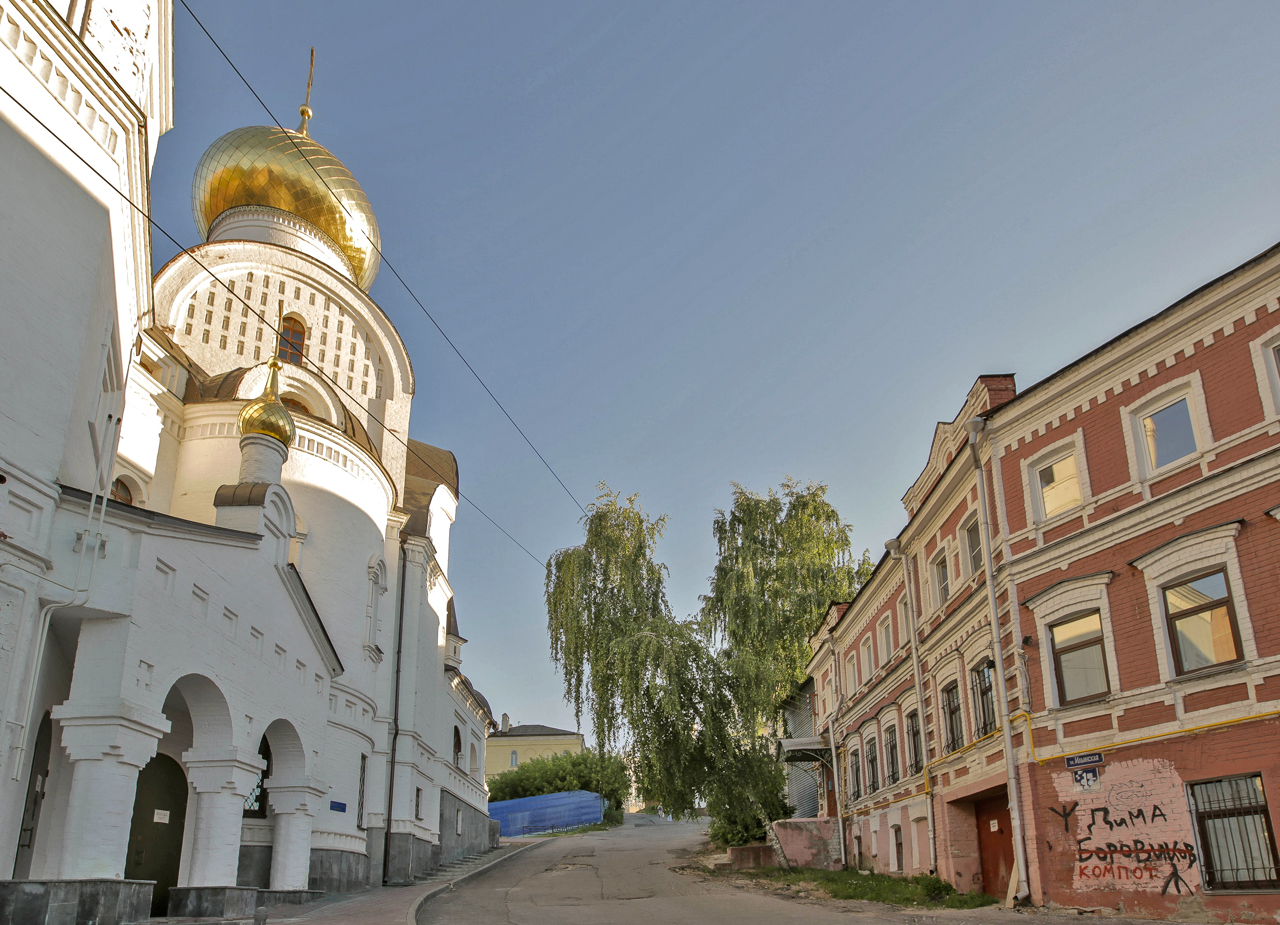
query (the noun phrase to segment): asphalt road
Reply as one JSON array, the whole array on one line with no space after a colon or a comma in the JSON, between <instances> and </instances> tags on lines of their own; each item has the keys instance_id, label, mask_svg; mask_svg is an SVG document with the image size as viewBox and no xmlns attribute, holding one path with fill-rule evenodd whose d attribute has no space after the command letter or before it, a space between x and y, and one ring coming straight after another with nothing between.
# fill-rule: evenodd
<instances>
[{"instance_id":1,"label":"asphalt road","mask_svg":"<svg viewBox=\"0 0 1280 925\"><path fill-rule=\"evenodd\" d=\"M475 925L599 925L603 923L662 925L741 925L753 922L805 923L811 925L850 921L847 913L735 887L727 883L669 869L670 862L698 848L705 840L703 824L673 823L648 816L627 816L624 826L609 831L554 839L429 902L419 911L418 922Z\"/></svg>"}]
</instances>

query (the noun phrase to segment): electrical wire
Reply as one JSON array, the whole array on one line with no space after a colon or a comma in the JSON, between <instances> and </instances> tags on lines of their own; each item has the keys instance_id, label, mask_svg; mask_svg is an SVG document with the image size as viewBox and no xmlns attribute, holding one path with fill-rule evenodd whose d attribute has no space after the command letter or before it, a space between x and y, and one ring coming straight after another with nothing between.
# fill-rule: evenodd
<instances>
[{"instance_id":1,"label":"electrical wire","mask_svg":"<svg viewBox=\"0 0 1280 925\"><path fill-rule=\"evenodd\" d=\"M586 510L523 430L502 404L490 388L379 247L358 222L356 224L387 267L508 420L584 515ZM279 129L289 138L295 149L331 193L333 189L302 150L289 130L285 129L273 112L209 31L184 0L179 0L180 3ZM335 199L349 217L354 218L345 204L335 195Z\"/></svg>"},{"instance_id":2,"label":"electrical wire","mask_svg":"<svg viewBox=\"0 0 1280 925\"><path fill-rule=\"evenodd\" d=\"M216 284L221 285L279 338L282 333L267 318L238 293L234 292L188 249L184 247L144 209L138 205L124 192L4 87L0 85L0 90L30 118L52 136L173 244L180 249L180 255L189 258L207 274ZM460 489L456 493L541 567L545 564ZM406 451L437 476L442 485L449 481L425 459L410 446L408 442L371 412L368 412L371 419L380 425L385 433L390 434L405 447ZM361 405L355 396L325 374L318 364L304 356L304 361L315 367L318 374L350 399L355 406Z\"/></svg>"}]
</instances>

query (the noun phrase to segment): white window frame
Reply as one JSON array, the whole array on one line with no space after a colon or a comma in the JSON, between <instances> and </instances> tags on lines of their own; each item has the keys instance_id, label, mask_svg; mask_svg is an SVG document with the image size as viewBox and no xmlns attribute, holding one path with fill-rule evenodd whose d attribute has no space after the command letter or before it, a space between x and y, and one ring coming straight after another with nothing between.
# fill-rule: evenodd
<instances>
[{"instance_id":1,"label":"white window frame","mask_svg":"<svg viewBox=\"0 0 1280 925\"><path fill-rule=\"evenodd\" d=\"M1250 342L1250 348L1253 360L1259 393L1264 409L1264 424L1280 420L1280 371L1275 353L1276 348L1280 348L1280 328L1275 328Z\"/></svg>"},{"instance_id":2,"label":"white window frame","mask_svg":"<svg viewBox=\"0 0 1280 925\"><path fill-rule=\"evenodd\" d=\"M963 549L962 561L965 580L985 570L981 562L977 568L973 568L972 557L972 550L968 548L968 530L976 525L979 531L978 538L978 554L981 561L983 555L981 544L981 527L976 513L963 520L957 534L958 543Z\"/></svg>"},{"instance_id":3,"label":"white window frame","mask_svg":"<svg viewBox=\"0 0 1280 925\"><path fill-rule=\"evenodd\" d=\"M1200 374L1197 370L1186 376L1169 382L1162 388L1144 397L1135 404L1121 407L1122 420L1126 421L1124 436L1131 474L1143 487L1144 498L1149 498L1149 483L1189 467L1201 464L1205 454L1214 443L1204 398ZM1142 423L1143 419L1182 400L1186 399L1197 449L1193 453L1157 468L1149 458Z\"/></svg>"},{"instance_id":4,"label":"white window frame","mask_svg":"<svg viewBox=\"0 0 1280 925\"><path fill-rule=\"evenodd\" d=\"M865 638L859 647L860 655L860 660L863 672L863 686L869 683L875 671L874 652L874 642L871 637L875 634L871 633Z\"/></svg>"},{"instance_id":5,"label":"white window frame","mask_svg":"<svg viewBox=\"0 0 1280 925\"><path fill-rule=\"evenodd\" d=\"M1093 501L1082 428L1043 448L1036 456L1020 461L1024 495L1024 503L1030 526L1052 525L1077 515ZM1046 513L1039 483L1039 474L1041 470L1067 457L1074 456L1081 499L1079 504L1050 516Z\"/></svg>"},{"instance_id":6,"label":"white window frame","mask_svg":"<svg viewBox=\"0 0 1280 925\"><path fill-rule=\"evenodd\" d=\"M876 630L880 651L879 667L886 666L896 650L892 637L892 614L885 616L877 625ZM888 630L888 646L885 645L886 630Z\"/></svg>"},{"instance_id":7,"label":"white window frame","mask_svg":"<svg viewBox=\"0 0 1280 925\"><path fill-rule=\"evenodd\" d=\"M930 588L936 604L935 610L942 609L954 592L957 576L952 576L949 559L949 551L945 543L940 545L939 549L929 561ZM937 579L937 567L940 562L945 564L948 576L948 583L945 595Z\"/></svg>"},{"instance_id":8,"label":"white window frame","mask_svg":"<svg viewBox=\"0 0 1280 925\"><path fill-rule=\"evenodd\" d=\"M858 669L858 657L856 649L848 655L845 660L849 675L850 687L851 692L860 690L862 685L860 681Z\"/></svg>"},{"instance_id":9,"label":"white window frame","mask_svg":"<svg viewBox=\"0 0 1280 925\"><path fill-rule=\"evenodd\" d=\"M905 646L910 643L912 636L911 617L908 603L905 593L901 598L897 611L897 616L899 627L899 637L901 646Z\"/></svg>"},{"instance_id":10,"label":"white window frame","mask_svg":"<svg viewBox=\"0 0 1280 925\"><path fill-rule=\"evenodd\" d=\"M1122 689L1108 599L1107 588L1113 576L1111 572L1102 572L1056 583L1023 603L1035 615L1044 702L1055 709L1093 709L1118 695ZM1106 697L1065 707L1060 703L1056 673L1054 667L1052 627L1095 611L1099 612L1102 626L1104 653L1110 691Z\"/></svg>"},{"instance_id":11,"label":"white window frame","mask_svg":"<svg viewBox=\"0 0 1280 925\"><path fill-rule=\"evenodd\" d=\"M1194 532L1164 544L1132 562L1143 574L1147 586L1151 621L1161 682L1189 683L1206 676L1213 676L1221 672L1246 668L1258 658L1256 645L1235 544L1240 522L1233 523ZM1242 649L1240 660L1179 675L1175 671L1162 590L1184 578L1192 578L1217 569L1225 570Z\"/></svg>"}]
</instances>

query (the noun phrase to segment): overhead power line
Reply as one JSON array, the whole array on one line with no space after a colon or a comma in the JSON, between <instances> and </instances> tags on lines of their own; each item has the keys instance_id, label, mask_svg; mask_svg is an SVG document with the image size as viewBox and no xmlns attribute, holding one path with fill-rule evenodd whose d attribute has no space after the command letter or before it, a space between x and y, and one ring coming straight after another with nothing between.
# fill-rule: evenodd
<instances>
[{"instance_id":1,"label":"overhead power line","mask_svg":"<svg viewBox=\"0 0 1280 925\"><path fill-rule=\"evenodd\" d=\"M71 145L1 85L0 90L30 118L56 140L135 210L175 246L179 248L180 254L191 260L217 284L222 286L279 338L281 334L280 330L240 294L235 292L192 252L183 246L145 210L85 158ZM372 413L368 412L371 419L380 425L384 433L390 434L405 447L406 451L433 473L442 484L447 484L447 479L403 438ZM544 563L470 498L459 490L458 495L542 568ZM325 374L318 364L304 355L304 362L314 367L319 375L348 397L355 406L361 405L355 396Z\"/></svg>"},{"instance_id":2,"label":"overhead power line","mask_svg":"<svg viewBox=\"0 0 1280 925\"><path fill-rule=\"evenodd\" d=\"M524 431L514 419L480 375L430 312L381 249L379 244L370 237L361 224L356 224L387 267L507 419L579 509L585 515L585 509ZM178 0L181 4L275 124L289 138L295 149L330 192L334 192L327 179L319 172L293 137L292 133L287 130L222 47L192 10L185 0ZM352 217L346 205L335 194L335 199L347 214Z\"/></svg>"}]
</instances>

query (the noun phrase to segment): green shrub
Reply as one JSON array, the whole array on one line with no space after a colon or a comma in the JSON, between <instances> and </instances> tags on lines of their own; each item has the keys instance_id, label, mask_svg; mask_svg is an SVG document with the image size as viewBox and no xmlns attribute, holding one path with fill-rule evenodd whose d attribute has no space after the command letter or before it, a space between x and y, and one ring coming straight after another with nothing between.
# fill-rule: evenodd
<instances>
[{"instance_id":1,"label":"green shrub","mask_svg":"<svg viewBox=\"0 0 1280 925\"><path fill-rule=\"evenodd\" d=\"M955 887L948 881L936 876L928 874L922 874L910 879L918 886L923 895L931 902L942 902L956 893Z\"/></svg>"},{"instance_id":2,"label":"green shrub","mask_svg":"<svg viewBox=\"0 0 1280 925\"><path fill-rule=\"evenodd\" d=\"M606 799L609 807L622 807L631 790L631 781L627 765L619 755L607 754L600 756L588 749L580 753L531 759L497 776L488 782L490 794L489 799L494 802L546 794L582 790L598 793Z\"/></svg>"}]
</instances>

